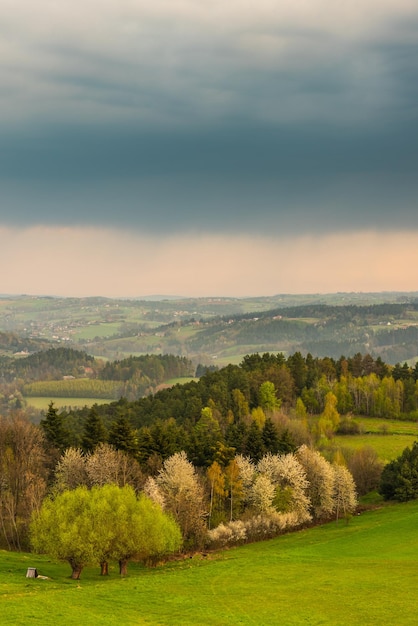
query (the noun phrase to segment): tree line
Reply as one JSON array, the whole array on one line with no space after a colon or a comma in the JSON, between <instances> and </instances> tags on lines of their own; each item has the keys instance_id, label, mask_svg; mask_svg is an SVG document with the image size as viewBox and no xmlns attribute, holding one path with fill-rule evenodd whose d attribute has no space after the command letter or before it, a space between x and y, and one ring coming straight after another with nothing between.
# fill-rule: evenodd
<instances>
[{"instance_id":1,"label":"tree line","mask_svg":"<svg viewBox=\"0 0 418 626\"><path fill-rule=\"evenodd\" d=\"M381 481L382 467L373 451L360 450L344 458L340 452L319 453L321 443L330 439L344 423L344 416L353 408L341 402L349 394L360 397L360 389L371 407L374 392L392 397L409 382L416 388L416 368L400 365L392 368L368 355L334 361L328 358L317 359L297 353L288 357L266 353L246 356L241 365L205 372L199 381L175 386L134 402L122 398L116 402L71 412L60 411L51 403L39 426L28 422L22 410L0 418L0 533L2 546L13 549L28 547L30 520L40 514L45 502L54 502L59 494L85 487L88 491L109 484L133 488L137 498L143 493L173 518L180 528L184 550L260 539L314 521L349 515L355 508L356 496L380 487L385 497L409 497L415 487L415 452L399 462L390 475L412 483L412 488L385 490ZM318 403L309 405L309 392Z\"/></svg>"},{"instance_id":2,"label":"tree line","mask_svg":"<svg viewBox=\"0 0 418 626\"><path fill-rule=\"evenodd\" d=\"M352 357L339 359L304 357L298 352L288 357L266 353L245 356L240 366L230 365L217 371L206 371L199 380L165 389L134 401L123 398L109 404L60 413L60 417L67 430L66 446L84 447L83 440L87 429L100 427L95 443L104 442L117 423L125 433L127 447L134 450L137 458L142 465L163 461L173 453L184 450L195 465L206 467L219 457L228 457L235 453L247 455L257 460L266 453L290 452L303 443L311 445L324 436L329 438L338 431L345 432L355 425L349 417L356 414L383 417L416 419L418 415L418 368L399 364L393 367L386 364L379 358L358 354Z\"/></svg>"},{"instance_id":3,"label":"tree line","mask_svg":"<svg viewBox=\"0 0 418 626\"><path fill-rule=\"evenodd\" d=\"M120 360L105 362L82 351L65 347L53 348L24 357L1 357L0 362L0 405L3 411L24 406L25 402L22 396L65 397L91 397L108 399L124 397L132 400L154 391L160 385L169 379L193 375L194 368L190 360L183 357L171 355L152 355L133 356ZM12 395L15 401L8 401Z\"/></svg>"}]
</instances>

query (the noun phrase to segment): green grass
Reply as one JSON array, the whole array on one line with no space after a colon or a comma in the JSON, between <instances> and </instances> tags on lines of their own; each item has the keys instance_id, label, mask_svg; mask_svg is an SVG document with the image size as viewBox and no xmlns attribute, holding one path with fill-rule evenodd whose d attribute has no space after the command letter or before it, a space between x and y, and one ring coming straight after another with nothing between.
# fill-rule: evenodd
<instances>
[{"instance_id":1,"label":"green grass","mask_svg":"<svg viewBox=\"0 0 418 626\"><path fill-rule=\"evenodd\" d=\"M366 434L362 435L353 435L335 436L331 441L331 446L335 447L347 448L357 450L366 446L371 447L375 450L379 458L384 462L388 462L398 457L406 447L411 447L418 437L411 435L393 435Z\"/></svg>"},{"instance_id":2,"label":"green grass","mask_svg":"<svg viewBox=\"0 0 418 626\"><path fill-rule=\"evenodd\" d=\"M73 341L86 340L92 340L97 337L101 338L112 337L120 332L120 322L113 322L111 323L106 323L94 324L88 325L76 331L73 335Z\"/></svg>"},{"instance_id":3,"label":"green grass","mask_svg":"<svg viewBox=\"0 0 418 626\"><path fill-rule=\"evenodd\" d=\"M72 408L88 406L89 407L95 404L106 404L114 401L114 399L93 398L71 397L25 397L27 404L39 410L47 410L51 400L54 402L54 406L59 409L66 407L72 407Z\"/></svg>"},{"instance_id":4,"label":"green grass","mask_svg":"<svg viewBox=\"0 0 418 626\"><path fill-rule=\"evenodd\" d=\"M98 568L84 570L80 581L70 581L68 566L49 561L46 557L0 552L0 600L2 608L2 624L24 625L29 623L79 625L195 625L307 625L411 625L417 623L418 601L418 532L418 502L392 505L354 517L347 526L343 521L286 535L270 541L233 549L204 558L196 557L148 570L132 563L127 579L120 580L114 567L108 579L99 578ZM40 573L49 576L51 580L25 579L27 566L36 567Z\"/></svg>"},{"instance_id":5,"label":"green grass","mask_svg":"<svg viewBox=\"0 0 418 626\"><path fill-rule=\"evenodd\" d=\"M330 447L339 447L357 450L366 446L371 447L375 450L381 460L386 463L398 457L406 447L411 447L418 438L418 424L414 421L408 421L389 419L356 416L353 420L361 425L363 433L355 435L338 435L333 438L330 443Z\"/></svg>"},{"instance_id":6,"label":"green grass","mask_svg":"<svg viewBox=\"0 0 418 626\"><path fill-rule=\"evenodd\" d=\"M376 433L405 434L418 436L418 423L415 421L389 419L368 417L353 418L361 425L364 432L371 433Z\"/></svg>"}]
</instances>

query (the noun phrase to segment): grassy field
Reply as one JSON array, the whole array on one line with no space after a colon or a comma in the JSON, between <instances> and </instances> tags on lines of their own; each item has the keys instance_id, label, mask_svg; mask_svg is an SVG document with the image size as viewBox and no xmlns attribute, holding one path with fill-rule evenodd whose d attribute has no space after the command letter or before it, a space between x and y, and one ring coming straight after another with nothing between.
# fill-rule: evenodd
<instances>
[{"instance_id":1,"label":"grassy field","mask_svg":"<svg viewBox=\"0 0 418 626\"><path fill-rule=\"evenodd\" d=\"M97 337L102 338L107 337L111 337L119 332L120 332L120 323L102 323L96 324L87 325L79 330L73 334L73 341L86 340L91 340Z\"/></svg>"},{"instance_id":2,"label":"grassy field","mask_svg":"<svg viewBox=\"0 0 418 626\"><path fill-rule=\"evenodd\" d=\"M366 446L373 448L376 452L379 458L386 463L398 457L406 447L411 447L418 437L411 435L393 435L365 434L363 435L347 435L334 437L331 442L331 446L357 450Z\"/></svg>"},{"instance_id":3,"label":"grassy field","mask_svg":"<svg viewBox=\"0 0 418 626\"><path fill-rule=\"evenodd\" d=\"M359 423L362 430L362 434L350 435L338 435L333 438L329 445L333 448L337 447L357 450L366 446L371 447L375 450L381 460L386 463L398 457L406 447L411 447L418 438L418 424L414 421L408 421L378 418L356 417L354 421Z\"/></svg>"},{"instance_id":4,"label":"grassy field","mask_svg":"<svg viewBox=\"0 0 418 626\"><path fill-rule=\"evenodd\" d=\"M28 397L30 396L24 398L28 405L40 410L47 410L49 405L52 400L56 408L61 409L65 407L72 407L72 408L88 406L89 407L95 404L103 404L113 402L115 399L67 397Z\"/></svg>"},{"instance_id":5,"label":"grassy field","mask_svg":"<svg viewBox=\"0 0 418 626\"><path fill-rule=\"evenodd\" d=\"M23 554L0 552L0 601L3 609L1 623L13 625L36 624L97 625L208 625L212 626L239 625L357 625L416 625L418 610L418 532L418 502L392 505L356 516L348 523L333 523L283 536L273 540L246 546L211 555L174 562L158 568L147 570L138 565L130 565L128 578L120 579L113 567L109 578L100 578L97 568L84 570L80 581L72 581L68 578L70 571L68 565L51 562L45 557ZM49 580L25 579L28 566L38 568L39 573L48 576Z\"/></svg>"}]
</instances>

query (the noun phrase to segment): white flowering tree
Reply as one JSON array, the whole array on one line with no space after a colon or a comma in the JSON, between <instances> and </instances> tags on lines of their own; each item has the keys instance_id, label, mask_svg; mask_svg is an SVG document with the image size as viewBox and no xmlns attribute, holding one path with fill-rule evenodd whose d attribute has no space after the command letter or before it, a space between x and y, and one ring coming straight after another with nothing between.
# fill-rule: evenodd
<instances>
[{"instance_id":1,"label":"white flowering tree","mask_svg":"<svg viewBox=\"0 0 418 626\"><path fill-rule=\"evenodd\" d=\"M148 479L144 488L145 492L155 501L163 504L165 510L171 513L180 526L186 547L196 547L202 544L206 531L205 519L206 513L204 503L203 488L194 467L187 457L185 452L179 452L166 459L158 475L154 478Z\"/></svg>"},{"instance_id":2,"label":"white flowering tree","mask_svg":"<svg viewBox=\"0 0 418 626\"><path fill-rule=\"evenodd\" d=\"M334 494L334 470L331 464L317 451L310 448L303 444L296 452L296 456L305 471L308 483L306 493L310 501L310 511L314 518L319 520L330 517L335 509Z\"/></svg>"},{"instance_id":3,"label":"white flowering tree","mask_svg":"<svg viewBox=\"0 0 418 626\"><path fill-rule=\"evenodd\" d=\"M284 512L295 512L300 523L307 521L311 518L309 511L310 505L310 501L307 493L307 489L309 484L306 476L306 472L293 453L282 455L277 455L267 454L260 460L257 466L257 471L262 474L268 477L276 489L276 494L274 503L277 510Z\"/></svg>"},{"instance_id":4,"label":"white flowering tree","mask_svg":"<svg viewBox=\"0 0 418 626\"><path fill-rule=\"evenodd\" d=\"M335 464L333 467L334 471L334 496L336 517L337 521L342 516L347 519L355 510L357 506L357 497L354 479L348 469L342 465Z\"/></svg>"}]
</instances>

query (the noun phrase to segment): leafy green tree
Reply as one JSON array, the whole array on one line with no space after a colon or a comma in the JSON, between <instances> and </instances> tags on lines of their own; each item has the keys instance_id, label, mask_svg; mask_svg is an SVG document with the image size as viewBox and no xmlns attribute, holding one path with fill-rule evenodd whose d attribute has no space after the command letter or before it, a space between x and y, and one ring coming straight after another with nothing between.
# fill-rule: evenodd
<instances>
[{"instance_id":1,"label":"leafy green tree","mask_svg":"<svg viewBox=\"0 0 418 626\"><path fill-rule=\"evenodd\" d=\"M87 565L92 564L96 561L95 546L90 537L92 526L91 505L90 493L86 487L82 486L74 490L61 492L55 499L46 498L39 512L35 514L31 526L31 543L35 552L46 553L57 559L67 561L71 567L73 579L79 579L83 568Z\"/></svg>"},{"instance_id":2,"label":"leafy green tree","mask_svg":"<svg viewBox=\"0 0 418 626\"><path fill-rule=\"evenodd\" d=\"M317 426L318 435L320 436L332 437L337 429L340 422L340 416L336 408L337 402L337 397L331 392L327 392L325 399L325 403L324 410L318 421Z\"/></svg>"},{"instance_id":3,"label":"leafy green tree","mask_svg":"<svg viewBox=\"0 0 418 626\"><path fill-rule=\"evenodd\" d=\"M119 564L119 571L122 576L126 575L128 561L134 559L148 564L180 549L182 541L179 527L172 517L164 513L159 505L143 494L137 498L133 489L128 486L120 488L108 485L107 489L112 495L112 508L111 523L113 529L111 547L105 556L117 560Z\"/></svg>"},{"instance_id":4,"label":"leafy green tree","mask_svg":"<svg viewBox=\"0 0 418 626\"><path fill-rule=\"evenodd\" d=\"M251 417L252 421L256 423L259 429L262 430L266 420L266 415L263 409L260 406L254 407L251 412Z\"/></svg>"},{"instance_id":5,"label":"leafy green tree","mask_svg":"<svg viewBox=\"0 0 418 626\"><path fill-rule=\"evenodd\" d=\"M301 397L300 397L296 399L295 413L296 417L303 421L305 424L307 421L307 410L305 405Z\"/></svg>"},{"instance_id":6,"label":"leafy green tree","mask_svg":"<svg viewBox=\"0 0 418 626\"><path fill-rule=\"evenodd\" d=\"M266 412L271 412L280 408L281 402L277 397L275 387L273 383L269 381L265 381L260 385L259 392L259 404L262 409Z\"/></svg>"},{"instance_id":7,"label":"leafy green tree","mask_svg":"<svg viewBox=\"0 0 418 626\"><path fill-rule=\"evenodd\" d=\"M108 573L107 564L110 559L119 560L120 575L126 575L128 561L133 558L146 562L154 558L160 558L179 549L181 544L180 530L174 520L163 513L160 507L143 495L138 498L131 486L120 487L108 484L101 487L94 487L89 491L84 485L73 490L63 492L54 498L46 498L39 512L34 515L31 527L32 546L35 551L49 554L55 558L68 561L71 567L73 579L78 579L84 566L100 562L102 575Z\"/></svg>"},{"instance_id":8,"label":"leafy green tree","mask_svg":"<svg viewBox=\"0 0 418 626\"><path fill-rule=\"evenodd\" d=\"M247 400L245 396L240 389L232 389L233 412L237 420L241 420L245 418L249 413L249 405Z\"/></svg>"}]
</instances>

